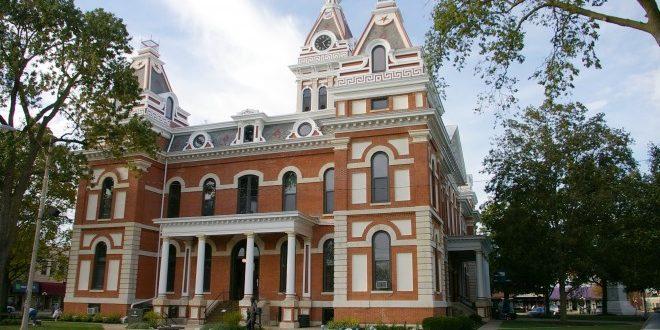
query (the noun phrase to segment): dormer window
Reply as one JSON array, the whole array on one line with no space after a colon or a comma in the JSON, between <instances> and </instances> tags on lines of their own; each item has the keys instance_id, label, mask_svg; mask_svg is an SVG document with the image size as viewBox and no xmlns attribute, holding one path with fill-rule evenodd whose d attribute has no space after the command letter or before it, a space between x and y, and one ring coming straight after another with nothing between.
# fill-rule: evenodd
<instances>
[{"instance_id":1,"label":"dormer window","mask_svg":"<svg viewBox=\"0 0 660 330\"><path fill-rule=\"evenodd\" d=\"M324 86L319 89L319 107L318 105L319 110L323 110L327 109L327 88Z\"/></svg>"},{"instance_id":2,"label":"dormer window","mask_svg":"<svg viewBox=\"0 0 660 330\"><path fill-rule=\"evenodd\" d=\"M309 112L311 109L311 91L308 87L307 89L303 90L303 100L302 111L305 112Z\"/></svg>"},{"instance_id":3,"label":"dormer window","mask_svg":"<svg viewBox=\"0 0 660 330\"><path fill-rule=\"evenodd\" d=\"M379 45L379 46L374 47L372 51L372 73L378 73L386 71L386 51L385 47Z\"/></svg>"},{"instance_id":4,"label":"dormer window","mask_svg":"<svg viewBox=\"0 0 660 330\"><path fill-rule=\"evenodd\" d=\"M168 97L166 101L165 117L170 120L173 118L174 108L174 102L173 98L169 97Z\"/></svg>"},{"instance_id":5,"label":"dormer window","mask_svg":"<svg viewBox=\"0 0 660 330\"><path fill-rule=\"evenodd\" d=\"M249 125L244 127L243 140L244 143L254 142L254 127L253 125Z\"/></svg>"}]
</instances>

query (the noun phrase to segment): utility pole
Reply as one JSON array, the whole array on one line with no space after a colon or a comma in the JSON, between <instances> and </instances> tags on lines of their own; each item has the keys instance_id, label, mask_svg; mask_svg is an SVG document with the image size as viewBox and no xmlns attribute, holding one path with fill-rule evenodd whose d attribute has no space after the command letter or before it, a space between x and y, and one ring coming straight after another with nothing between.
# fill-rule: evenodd
<instances>
[{"instance_id":1,"label":"utility pole","mask_svg":"<svg viewBox=\"0 0 660 330\"><path fill-rule=\"evenodd\" d=\"M49 172L50 158L52 150L52 137L49 141L49 145L45 157L45 167L42 187L38 212L35 227L35 232L32 252L29 273L28 281L26 289L26 297L24 305L21 326L21 330L28 330L28 325L29 311L31 306L32 290L36 264L36 260L39 247L41 221L44 215L46 199L49 187Z\"/></svg>"}]
</instances>

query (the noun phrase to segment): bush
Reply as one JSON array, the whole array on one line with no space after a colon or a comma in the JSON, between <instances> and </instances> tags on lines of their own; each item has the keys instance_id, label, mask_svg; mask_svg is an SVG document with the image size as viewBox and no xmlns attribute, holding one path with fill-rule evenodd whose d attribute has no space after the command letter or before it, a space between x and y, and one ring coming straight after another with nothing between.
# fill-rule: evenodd
<instances>
[{"instance_id":1,"label":"bush","mask_svg":"<svg viewBox=\"0 0 660 330\"><path fill-rule=\"evenodd\" d=\"M103 316L99 313L95 314L94 314L92 318L92 322L97 323L102 323L103 321Z\"/></svg>"},{"instance_id":2,"label":"bush","mask_svg":"<svg viewBox=\"0 0 660 330\"><path fill-rule=\"evenodd\" d=\"M477 314L473 314L469 316L469 317L477 327L478 327L484 324L483 320L481 316Z\"/></svg>"},{"instance_id":3,"label":"bush","mask_svg":"<svg viewBox=\"0 0 660 330\"><path fill-rule=\"evenodd\" d=\"M150 312L146 312L143 316L143 321L149 324L151 328L156 328L163 323L163 319L162 316L157 313L153 311L148 311Z\"/></svg>"},{"instance_id":4,"label":"bush","mask_svg":"<svg viewBox=\"0 0 660 330\"><path fill-rule=\"evenodd\" d=\"M228 312L223 315L221 319L221 323L227 326L238 326L240 323L242 319L242 314L238 311L231 311L233 312Z\"/></svg>"},{"instance_id":5,"label":"bush","mask_svg":"<svg viewBox=\"0 0 660 330\"><path fill-rule=\"evenodd\" d=\"M207 324L202 327L202 330L242 330L246 329L246 327L238 325L229 325L221 323L216 323L218 324Z\"/></svg>"},{"instance_id":6,"label":"bush","mask_svg":"<svg viewBox=\"0 0 660 330\"><path fill-rule=\"evenodd\" d=\"M102 322L108 324L117 324L121 323L121 315L119 314L113 313L115 314L109 314L105 315L102 319Z\"/></svg>"},{"instance_id":7,"label":"bush","mask_svg":"<svg viewBox=\"0 0 660 330\"><path fill-rule=\"evenodd\" d=\"M127 328L128 329L151 329L151 327L149 323L144 322L140 322L138 323L133 323L128 325Z\"/></svg>"},{"instance_id":8,"label":"bush","mask_svg":"<svg viewBox=\"0 0 660 330\"><path fill-rule=\"evenodd\" d=\"M424 330L473 330L477 328L474 322L468 317L461 316L459 317L431 317L423 319L422 325Z\"/></svg>"},{"instance_id":9,"label":"bush","mask_svg":"<svg viewBox=\"0 0 660 330\"><path fill-rule=\"evenodd\" d=\"M71 321L74 322L90 322L93 320L93 316L92 315L84 314L74 314L72 317Z\"/></svg>"},{"instance_id":10,"label":"bush","mask_svg":"<svg viewBox=\"0 0 660 330\"><path fill-rule=\"evenodd\" d=\"M7 318L5 319L1 319L0 322L0 326L9 326L20 325L21 323L21 319L11 319Z\"/></svg>"},{"instance_id":11,"label":"bush","mask_svg":"<svg viewBox=\"0 0 660 330\"><path fill-rule=\"evenodd\" d=\"M355 318L345 318L347 319L335 320L329 321L327 325L329 329L345 329L349 328L351 329L355 329L359 328L359 321Z\"/></svg>"},{"instance_id":12,"label":"bush","mask_svg":"<svg viewBox=\"0 0 660 330\"><path fill-rule=\"evenodd\" d=\"M59 321L70 322L73 320L73 314L68 313L64 313L59 317Z\"/></svg>"}]
</instances>

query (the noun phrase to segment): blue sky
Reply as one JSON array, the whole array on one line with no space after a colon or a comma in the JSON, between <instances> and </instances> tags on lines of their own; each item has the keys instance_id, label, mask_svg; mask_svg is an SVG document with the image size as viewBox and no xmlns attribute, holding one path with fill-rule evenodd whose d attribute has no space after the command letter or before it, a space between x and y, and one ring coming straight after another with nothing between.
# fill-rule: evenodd
<instances>
[{"instance_id":1,"label":"blue sky","mask_svg":"<svg viewBox=\"0 0 660 330\"><path fill-rule=\"evenodd\" d=\"M160 43L161 58L166 62L166 70L182 107L192 114L191 123L196 124L230 120L230 116L246 108L258 109L270 115L293 113L295 104L294 77L287 66L296 63L298 52L322 5L323 0L150 0L130 1L75 0L85 10L101 7L121 17L127 25L136 46L141 39L153 38ZM575 83L576 87L572 99L586 104L592 112L604 112L610 125L629 131L636 142L633 147L636 157L644 168L648 167L646 151L649 142L660 143L660 48L650 36L637 31L603 24L597 50L603 65L603 70L584 69ZM490 147L490 142L496 131L492 113L475 114L476 95L485 88L470 68L460 72L448 69L442 72L450 86L446 92L444 121L448 124L458 124L461 136L467 170L474 175L475 189L481 202L487 200L483 188L488 176L481 172L483 159ZM534 81L525 80L548 52L548 36L532 28L527 40L526 54L529 62L515 69L521 74L520 97L522 104L537 104L542 93ZM430 14L434 0L398 0L408 33L415 45L422 45L431 21ZM376 0L344 0L342 4L353 33L357 38L362 33ZM642 12L635 1L613 0L602 11L642 20Z\"/></svg>"}]
</instances>

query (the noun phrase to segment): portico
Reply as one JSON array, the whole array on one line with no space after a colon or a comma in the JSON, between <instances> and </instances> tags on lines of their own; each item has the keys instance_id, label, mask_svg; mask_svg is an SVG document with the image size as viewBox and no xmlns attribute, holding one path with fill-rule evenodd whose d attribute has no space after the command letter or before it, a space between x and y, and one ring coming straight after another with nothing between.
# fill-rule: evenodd
<instances>
[{"instance_id":1,"label":"portico","mask_svg":"<svg viewBox=\"0 0 660 330\"><path fill-rule=\"evenodd\" d=\"M164 314L166 308L179 307L178 317L185 317L192 323L202 323L221 300L239 300L239 308L244 315L254 298L264 312L267 321L270 302L280 307L278 320L280 327L296 327L297 322L300 304L296 289L296 254L302 254L302 267L297 267L302 274L302 300L309 300L311 287L310 280L311 241L313 226L317 224L317 220L297 212L286 212L245 214L167 219L159 219L154 221L161 229L160 265L158 279L158 297L154 302L155 310ZM179 299L169 291L168 274L172 276L170 251L172 242L181 242L191 246L196 246L194 274L190 281L194 280L194 291L189 293L182 290ZM274 281L265 278L260 286L258 270L260 264L255 261L265 254L270 259L265 266L275 265L276 255L287 254L280 258L285 261L286 275L283 292L274 287ZM182 270L176 269L176 274L183 274L182 287L187 287L187 274L192 274L192 249L183 251ZM261 238L279 237L279 245L282 249L272 248L266 251ZM215 238L227 241L223 251L208 251L209 243ZM220 255L228 261L213 266L214 272L211 277L209 252L216 256ZM229 278L227 291L212 282L224 273ZM274 274L277 269L267 268L267 274ZM242 290L232 290L238 284L242 284ZM259 290L261 286L264 292L260 299ZM235 277L239 275L244 276L239 281Z\"/></svg>"},{"instance_id":2,"label":"portico","mask_svg":"<svg viewBox=\"0 0 660 330\"><path fill-rule=\"evenodd\" d=\"M449 267L448 297L453 308L459 309L467 307L472 308L481 316L485 318L490 318L491 294L488 255L491 251L491 247L488 239L484 236L450 236L447 240L447 244L448 258L447 262Z\"/></svg>"}]
</instances>

